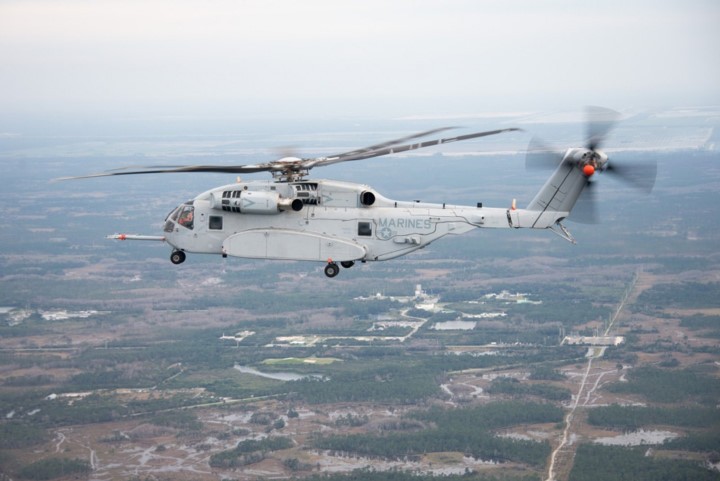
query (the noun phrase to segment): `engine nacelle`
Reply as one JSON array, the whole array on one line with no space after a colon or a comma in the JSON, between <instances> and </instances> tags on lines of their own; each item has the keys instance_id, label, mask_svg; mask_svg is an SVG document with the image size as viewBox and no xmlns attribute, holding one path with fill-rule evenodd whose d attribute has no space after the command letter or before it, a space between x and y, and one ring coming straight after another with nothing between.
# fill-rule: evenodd
<instances>
[{"instance_id":1,"label":"engine nacelle","mask_svg":"<svg viewBox=\"0 0 720 481\"><path fill-rule=\"evenodd\" d=\"M376 197L374 193L369 191L363 191L360 195L360 203L365 206L371 206L375 203Z\"/></svg>"},{"instance_id":2,"label":"engine nacelle","mask_svg":"<svg viewBox=\"0 0 720 481\"><path fill-rule=\"evenodd\" d=\"M283 211L300 211L303 207L302 199L284 198L278 192L263 191L233 190L231 191L223 191L221 199L214 192L211 196L211 207L214 209L245 214L277 214Z\"/></svg>"},{"instance_id":3,"label":"engine nacelle","mask_svg":"<svg viewBox=\"0 0 720 481\"><path fill-rule=\"evenodd\" d=\"M296 199L284 198L280 198L278 201L278 209L281 211L292 210L296 212L302 210L304 204L303 204L302 200L295 198Z\"/></svg>"}]
</instances>

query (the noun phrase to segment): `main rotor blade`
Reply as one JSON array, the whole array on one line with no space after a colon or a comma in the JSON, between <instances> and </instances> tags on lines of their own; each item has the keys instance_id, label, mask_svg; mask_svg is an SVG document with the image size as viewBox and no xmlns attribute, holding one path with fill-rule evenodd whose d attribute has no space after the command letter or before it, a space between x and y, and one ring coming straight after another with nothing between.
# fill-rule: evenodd
<instances>
[{"instance_id":1,"label":"main rotor blade","mask_svg":"<svg viewBox=\"0 0 720 481\"><path fill-rule=\"evenodd\" d=\"M443 127L422 132L396 139L388 141L362 148L334 155L323 157L324 158L330 158L352 156L369 152L399 144L406 141L434 134L440 132L457 128L459 127Z\"/></svg>"},{"instance_id":2,"label":"main rotor blade","mask_svg":"<svg viewBox=\"0 0 720 481\"><path fill-rule=\"evenodd\" d=\"M306 174L312 168L316 166L328 165L340 162L370 158L437 145L497 134L504 132L522 130L517 128L512 128L475 133L441 139L431 140L415 144L395 145L401 142L454 128L455 127L446 127L427 131L374 145L363 149L355 150L331 157L323 157L286 161L282 160L250 165L230 166L221 165L167 166L153 166L122 168L99 173L80 176L59 178L55 180L65 180L127 175L173 173L232 173L236 174L264 172L282 173L283 175L290 176L296 173Z\"/></svg>"},{"instance_id":3,"label":"main rotor blade","mask_svg":"<svg viewBox=\"0 0 720 481\"><path fill-rule=\"evenodd\" d=\"M657 175L657 162L634 162L631 164L619 164L615 162L607 164L606 172L613 175L613 177L624 183L640 190L645 193L650 193L654 187Z\"/></svg>"},{"instance_id":4,"label":"main rotor blade","mask_svg":"<svg viewBox=\"0 0 720 481\"><path fill-rule=\"evenodd\" d=\"M602 143L609 132L620 118L621 114L613 110L601 107L593 106L588 106L586 109L586 127L587 133L586 147L590 150L596 150Z\"/></svg>"},{"instance_id":5,"label":"main rotor blade","mask_svg":"<svg viewBox=\"0 0 720 481\"><path fill-rule=\"evenodd\" d=\"M111 171L80 176L64 177L55 179L59 181L102 177L127 175L150 174L173 173L201 172L208 173L252 173L275 170L277 168L268 164L259 164L257 165L231 166L208 165L188 166L171 166L164 168L160 166L147 168L142 170L122 170L118 169Z\"/></svg>"},{"instance_id":6,"label":"main rotor blade","mask_svg":"<svg viewBox=\"0 0 720 481\"><path fill-rule=\"evenodd\" d=\"M414 144L409 144L384 148L357 154L349 154L336 157L319 158L305 164L308 169L316 166L329 165L341 162L361 160L369 158L410 151L433 146L487 136L494 135L505 132L516 131L520 131L523 129L515 128L507 128L498 130L488 131L469 134L447 138L431 140Z\"/></svg>"}]
</instances>

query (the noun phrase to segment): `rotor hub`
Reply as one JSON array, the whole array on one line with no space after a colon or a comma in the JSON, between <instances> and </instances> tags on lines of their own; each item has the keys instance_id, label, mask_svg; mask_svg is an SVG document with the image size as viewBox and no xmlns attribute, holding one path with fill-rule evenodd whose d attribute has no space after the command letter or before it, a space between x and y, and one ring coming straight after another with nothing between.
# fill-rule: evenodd
<instances>
[{"instance_id":1,"label":"rotor hub","mask_svg":"<svg viewBox=\"0 0 720 481\"><path fill-rule=\"evenodd\" d=\"M596 172L605 170L606 164L608 159L606 154L599 150L586 150L579 155L575 157L578 166L586 177L591 177Z\"/></svg>"}]
</instances>

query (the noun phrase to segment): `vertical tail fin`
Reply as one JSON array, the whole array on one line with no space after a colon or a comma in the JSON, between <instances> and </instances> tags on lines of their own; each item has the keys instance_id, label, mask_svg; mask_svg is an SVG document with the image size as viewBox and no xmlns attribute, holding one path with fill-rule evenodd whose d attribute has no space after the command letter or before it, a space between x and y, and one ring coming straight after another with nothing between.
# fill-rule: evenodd
<instances>
[{"instance_id":1,"label":"vertical tail fin","mask_svg":"<svg viewBox=\"0 0 720 481\"><path fill-rule=\"evenodd\" d=\"M522 227L537 228L546 228L551 227L568 216L588 182L587 178L580 168L573 162L565 160L574 153L570 149L551 176L526 208L524 214L525 220Z\"/></svg>"}]
</instances>

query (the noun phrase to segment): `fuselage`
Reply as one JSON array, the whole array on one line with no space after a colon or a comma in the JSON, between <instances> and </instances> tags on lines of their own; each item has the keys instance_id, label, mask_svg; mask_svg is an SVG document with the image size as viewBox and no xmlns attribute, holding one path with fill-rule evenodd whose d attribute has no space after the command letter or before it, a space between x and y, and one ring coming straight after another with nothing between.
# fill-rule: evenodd
<instances>
[{"instance_id":1,"label":"fuselage","mask_svg":"<svg viewBox=\"0 0 720 481\"><path fill-rule=\"evenodd\" d=\"M178 207L166 219L164 239L176 249L182 252L216 254L253 258L331 261L378 261L392 259L417 250L446 235L461 234L478 227L513 228L513 218L519 213L510 209L397 201L386 198L367 185L329 180L304 180L296 182L280 183L256 181L236 183L215 188Z\"/></svg>"}]
</instances>

